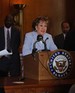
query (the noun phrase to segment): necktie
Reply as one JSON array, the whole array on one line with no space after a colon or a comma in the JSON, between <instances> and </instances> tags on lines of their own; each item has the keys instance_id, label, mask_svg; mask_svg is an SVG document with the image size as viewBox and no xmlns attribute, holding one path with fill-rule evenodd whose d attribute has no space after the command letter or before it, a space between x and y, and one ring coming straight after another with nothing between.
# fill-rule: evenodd
<instances>
[{"instance_id":1,"label":"necktie","mask_svg":"<svg viewBox=\"0 0 75 93\"><path fill-rule=\"evenodd\" d=\"M7 30L7 49L10 53L11 49L10 42L10 37L9 30Z\"/></svg>"}]
</instances>

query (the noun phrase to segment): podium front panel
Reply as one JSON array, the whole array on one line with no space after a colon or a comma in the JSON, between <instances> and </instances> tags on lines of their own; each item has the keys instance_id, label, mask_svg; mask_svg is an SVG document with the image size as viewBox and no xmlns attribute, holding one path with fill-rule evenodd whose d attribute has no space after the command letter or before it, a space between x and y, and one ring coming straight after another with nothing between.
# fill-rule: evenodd
<instances>
[{"instance_id":1,"label":"podium front panel","mask_svg":"<svg viewBox=\"0 0 75 93\"><path fill-rule=\"evenodd\" d=\"M45 80L56 79L71 78L75 78L75 75L73 74L75 69L75 62L74 64L75 59L74 56L75 58L75 53L71 51L69 52L68 52L64 50L62 50L60 48L60 50L52 51L53 52L49 51L43 51L35 53L35 54L34 56L30 55L28 55L23 58L24 68L24 74L25 78L29 78L39 80ZM54 64L56 64L55 62L58 60L60 61L63 57L64 60L59 64L60 66L58 70L58 67ZM66 54L62 56L62 54L60 55L54 54L58 52L59 53L61 51L63 51L60 53L66 53ZM63 64L63 68L61 64L64 63L65 59L66 61L64 66ZM53 62L55 63L52 63L53 61L50 60L53 60L55 61ZM57 57L54 57L52 56L56 56ZM66 56L66 57L63 56L67 55ZM52 65L53 67L53 68L51 67ZM54 68L54 73L53 71ZM52 57L54 58L53 59L52 58Z\"/></svg>"}]
</instances>

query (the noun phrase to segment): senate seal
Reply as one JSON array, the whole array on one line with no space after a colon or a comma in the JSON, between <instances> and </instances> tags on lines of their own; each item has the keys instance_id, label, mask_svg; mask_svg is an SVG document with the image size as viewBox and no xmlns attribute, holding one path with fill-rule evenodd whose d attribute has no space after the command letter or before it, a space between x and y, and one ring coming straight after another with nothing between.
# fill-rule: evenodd
<instances>
[{"instance_id":1,"label":"senate seal","mask_svg":"<svg viewBox=\"0 0 75 93\"><path fill-rule=\"evenodd\" d=\"M68 76L71 71L72 65L72 60L71 56L67 51L60 49L56 51L51 55L50 59L49 57L48 67L49 65L49 69L53 76L57 78L64 78Z\"/></svg>"}]
</instances>

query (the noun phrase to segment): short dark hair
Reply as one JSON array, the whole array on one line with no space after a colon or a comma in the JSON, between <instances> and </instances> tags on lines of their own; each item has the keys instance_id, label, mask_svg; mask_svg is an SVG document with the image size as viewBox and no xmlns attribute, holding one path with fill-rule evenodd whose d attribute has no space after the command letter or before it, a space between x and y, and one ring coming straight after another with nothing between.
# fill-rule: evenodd
<instances>
[{"instance_id":1,"label":"short dark hair","mask_svg":"<svg viewBox=\"0 0 75 93\"><path fill-rule=\"evenodd\" d=\"M5 27L10 28L12 25L13 27L14 20L13 22L13 17L11 15L7 15L5 18L4 23Z\"/></svg>"},{"instance_id":2,"label":"short dark hair","mask_svg":"<svg viewBox=\"0 0 75 93\"><path fill-rule=\"evenodd\" d=\"M62 20L61 26L62 28L64 23L68 23L69 25L70 26L71 26L70 22L66 20L64 20L63 22Z\"/></svg>"},{"instance_id":3,"label":"short dark hair","mask_svg":"<svg viewBox=\"0 0 75 93\"><path fill-rule=\"evenodd\" d=\"M48 17L46 16L41 16L37 17L37 18L33 20L32 25L33 30L35 30L35 26L37 26L40 22L41 21L46 21L48 25Z\"/></svg>"}]
</instances>

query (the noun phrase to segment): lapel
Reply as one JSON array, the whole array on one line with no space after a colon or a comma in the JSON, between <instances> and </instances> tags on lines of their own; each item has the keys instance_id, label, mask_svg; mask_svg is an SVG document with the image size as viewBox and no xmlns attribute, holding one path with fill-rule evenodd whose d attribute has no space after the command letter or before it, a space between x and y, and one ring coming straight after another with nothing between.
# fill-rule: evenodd
<instances>
[{"instance_id":1,"label":"lapel","mask_svg":"<svg viewBox=\"0 0 75 93\"><path fill-rule=\"evenodd\" d=\"M14 35L14 29L15 28L11 27L11 40L12 42L15 36Z\"/></svg>"},{"instance_id":2,"label":"lapel","mask_svg":"<svg viewBox=\"0 0 75 93\"><path fill-rule=\"evenodd\" d=\"M1 33L2 31L2 38L1 38L4 43L5 41L5 37L4 28L3 26Z\"/></svg>"},{"instance_id":3,"label":"lapel","mask_svg":"<svg viewBox=\"0 0 75 93\"><path fill-rule=\"evenodd\" d=\"M1 50L5 48L5 38L4 27L3 27L1 28L0 29L0 50Z\"/></svg>"},{"instance_id":4,"label":"lapel","mask_svg":"<svg viewBox=\"0 0 75 93\"><path fill-rule=\"evenodd\" d=\"M13 41L15 36L14 35L14 31L12 30L14 30L12 26L11 28L11 47L13 45Z\"/></svg>"}]
</instances>

